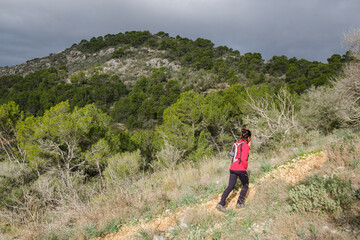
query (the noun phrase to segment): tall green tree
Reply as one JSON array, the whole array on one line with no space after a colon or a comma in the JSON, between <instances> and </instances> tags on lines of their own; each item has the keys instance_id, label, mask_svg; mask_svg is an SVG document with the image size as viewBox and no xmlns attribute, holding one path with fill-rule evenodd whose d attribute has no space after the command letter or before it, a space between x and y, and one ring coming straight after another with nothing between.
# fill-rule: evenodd
<instances>
[{"instance_id":1,"label":"tall green tree","mask_svg":"<svg viewBox=\"0 0 360 240\"><path fill-rule=\"evenodd\" d=\"M195 161L200 156L212 154L214 150L222 151L222 147L229 138L226 133L231 126L230 120L231 105L225 102L223 97L217 93L212 93L205 97L203 95L189 91L181 94L179 99L172 105L164 111L164 121L162 125L158 127L158 130L162 136L165 142L175 147L178 151L182 153L184 158L188 158Z\"/></svg>"},{"instance_id":2,"label":"tall green tree","mask_svg":"<svg viewBox=\"0 0 360 240\"><path fill-rule=\"evenodd\" d=\"M101 112L93 105L88 105L82 108L71 109L68 102L63 102L55 106L45 112L44 116L38 117L29 117L19 124L17 128L17 140L21 148L25 153L27 163L40 173L45 171L54 170L58 171L66 185L71 188L71 176L72 172L83 168L86 163L85 152L91 150L93 144L95 144L109 132L111 120L106 114Z\"/></svg>"},{"instance_id":3,"label":"tall green tree","mask_svg":"<svg viewBox=\"0 0 360 240\"><path fill-rule=\"evenodd\" d=\"M18 147L16 139L16 126L26 115L21 111L19 106L15 102L11 101L7 104L0 105L0 161L7 160L13 162L15 162L21 166L24 162L24 157L22 151Z\"/></svg>"}]
</instances>

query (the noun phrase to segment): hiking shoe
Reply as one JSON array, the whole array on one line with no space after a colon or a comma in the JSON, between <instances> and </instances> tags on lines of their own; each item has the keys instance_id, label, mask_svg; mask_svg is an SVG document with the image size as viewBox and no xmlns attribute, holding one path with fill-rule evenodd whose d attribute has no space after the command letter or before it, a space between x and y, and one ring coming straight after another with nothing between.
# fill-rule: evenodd
<instances>
[{"instance_id":1,"label":"hiking shoe","mask_svg":"<svg viewBox=\"0 0 360 240\"><path fill-rule=\"evenodd\" d=\"M225 207L220 204L217 204L216 209L222 212L226 213L227 211Z\"/></svg>"},{"instance_id":2,"label":"hiking shoe","mask_svg":"<svg viewBox=\"0 0 360 240\"><path fill-rule=\"evenodd\" d=\"M244 204L237 203L236 206L237 209L245 208L245 204L243 203Z\"/></svg>"}]
</instances>

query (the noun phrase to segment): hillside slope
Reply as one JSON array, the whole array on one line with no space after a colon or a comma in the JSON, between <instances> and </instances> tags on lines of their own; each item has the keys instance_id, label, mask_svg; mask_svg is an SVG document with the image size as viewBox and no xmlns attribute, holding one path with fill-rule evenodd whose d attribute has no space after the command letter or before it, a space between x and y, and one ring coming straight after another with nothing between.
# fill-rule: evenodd
<instances>
[{"instance_id":1,"label":"hillside slope","mask_svg":"<svg viewBox=\"0 0 360 240\"><path fill-rule=\"evenodd\" d=\"M358 62L348 63L342 71L341 66L349 60L349 56L332 55L327 64L282 56L265 61L259 53L240 53L224 46L214 47L212 41L200 38L193 40L180 37L173 38L162 32L153 35L146 31L112 35L85 40L58 54L34 61L34 67L30 64L12 68L14 75L9 71L0 77L0 222L0 232L12 239L88 239L116 232L130 225L129 232L147 239L166 235L177 239L238 238L271 238L271 234L285 239L322 237L321 221L337 231L344 230L348 239L356 234L357 227L360 223L358 201L360 197L359 161L360 149L358 129ZM256 183L251 200L240 218L232 208L227 215L218 214L213 208L227 182L229 165L224 153L240 135L244 126L253 132L250 182L288 160L307 152L325 150L331 161L315 171L320 177L307 178L292 188L288 181L298 182L291 167L277 179ZM256 233L253 223L266 223L266 228ZM341 72L337 83L329 80ZM325 137L332 141L319 143ZM304 165L295 171L307 170ZM35 71L45 66L50 68Z\"/></svg>"},{"instance_id":2,"label":"hillside slope","mask_svg":"<svg viewBox=\"0 0 360 240\"><path fill-rule=\"evenodd\" d=\"M71 48L43 58L30 60L23 64L17 66L0 68L0 76L13 75L18 75L25 76L40 70L52 67L58 68L65 67L68 71L70 76L74 73L81 71L89 72L89 76L91 76L90 72L92 71L101 69L100 73L114 75L115 74L123 78L128 79L136 80L141 76L148 76L154 68L166 67L175 72L180 70L181 66L177 63L170 61L164 55L166 51L162 51L145 47L136 48L132 47L128 49L128 56L119 59L111 57L114 51L122 47L123 45L115 47L109 47L94 53L89 53L80 51L75 48ZM70 77L66 80L70 83Z\"/></svg>"},{"instance_id":3,"label":"hillside slope","mask_svg":"<svg viewBox=\"0 0 360 240\"><path fill-rule=\"evenodd\" d=\"M172 232L177 224L178 225L183 228L188 228L187 224L191 222L191 215L195 212L201 212L203 217L222 214L215 209L215 207L222 195L218 195L210 197L211 200L195 205L178 209L174 212L169 212L165 211L163 215L155 217L152 221L140 221L140 224L132 226L125 226L117 233L109 235L101 239L109 240L126 239L136 239L141 231L144 230L155 233L160 236L164 236L168 238L173 238ZM254 204L253 202L257 192L266 184L273 181L282 181L289 184L294 185L309 175L314 169L318 169L329 160L324 152L320 152L300 157L280 166L259 179L257 179L255 184L250 184L248 195L246 200L247 204ZM240 190L238 191L233 191L229 197L227 203L227 208L234 211L244 211L242 210L235 210L236 200ZM210 232L215 232L224 228L226 223L222 224L217 223L213 228L208 230ZM256 227L256 222L252 224ZM241 218L241 216L237 216L236 217Z\"/></svg>"}]
</instances>

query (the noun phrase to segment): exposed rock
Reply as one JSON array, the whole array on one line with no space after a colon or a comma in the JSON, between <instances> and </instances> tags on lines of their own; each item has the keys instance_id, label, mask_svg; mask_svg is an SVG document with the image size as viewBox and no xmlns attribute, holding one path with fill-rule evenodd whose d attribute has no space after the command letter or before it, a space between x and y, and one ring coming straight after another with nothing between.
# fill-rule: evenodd
<instances>
[{"instance_id":1,"label":"exposed rock","mask_svg":"<svg viewBox=\"0 0 360 240\"><path fill-rule=\"evenodd\" d=\"M180 71L181 67L178 65L172 62L168 62L170 61L168 59L154 58L146 62L146 65L151 66L149 67L155 68L166 67L175 71Z\"/></svg>"},{"instance_id":2,"label":"exposed rock","mask_svg":"<svg viewBox=\"0 0 360 240\"><path fill-rule=\"evenodd\" d=\"M99 56L103 56L112 54L115 50L115 48L110 48L106 50L102 50L99 52Z\"/></svg>"}]
</instances>

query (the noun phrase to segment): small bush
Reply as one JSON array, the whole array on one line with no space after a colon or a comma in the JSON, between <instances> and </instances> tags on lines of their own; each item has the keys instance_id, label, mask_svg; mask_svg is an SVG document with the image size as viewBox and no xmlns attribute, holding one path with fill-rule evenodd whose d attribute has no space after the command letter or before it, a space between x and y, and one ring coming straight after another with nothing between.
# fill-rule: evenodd
<instances>
[{"instance_id":1,"label":"small bush","mask_svg":"<svg viewBox=\"0 0 360 240\"><path fill-rule=\"evenodd\" d=\"M271 171L271 164L267 162L261 162L261 168L265 173Z\"/></svg>"},{"instance_id":2,"label":"small bush","mask_svg":"<svg viewBox=\"0 0 360 240\"><path fill-rule=\"evenodd\" d=\"M350 183L347 183L341 180L335 175L336 176L326 179L325 183L325 187L330 194L331 197L336 200L339 205L342 209L346 209L350 207L350 205L354 200L354 192L352 188Z\"/></svg>"},{"instance_id":3,"label":"small bush","mask_svg":"<svg viewBox=\"0 0 360 240\"><path fill-rule=\"evenodd\" d=\"M161 149L156 155L157 161L154 161L154 168L157 169L170 168L174 168L177 163L181 160L183 156L183 152L178 150L177 148L173 146L167 141L166 142L165 140L164 145Z\"/></svg>"},{"instance_id":4,"label":"small bush","mask_svg":"<svg viewBox=\"0 0 360 240\"><path fill-rule=\"evenodd\" d=\"M108 165L104 171L104 176L107 183L115 183L115 184L127 177L131 176L135 174L139 171L140 162L141 160L140 151L137 151L132 153L125 152L127 153L117 154L115 155L108 160Z\"/></svg>"},{"instance_id":5,"label":"small bush","mask_svg":"<svg viewBox=\"0 0 360 240\"><path fill-rule=\"evenodd\" d=\"M360 200L360 188L358 188L355 192L355 197Z\"/></svg>"},{"instance_id":6,"label":"small bush","mask_svg":"<svg viewBox=\"0 0 360 240\"><path fill-rule=\"evenodd\" d=\"M348 208L350 204L354 201L354 195L350 183L346 183L341 180L336 176L328 178L323 178L316 175L303 184L298 185L290 190L290 204L293 211L300 212L327 212L332 213L337 210L344 209Z\"/></svg>"},{"instance_id":7,"label":"small bush","mask_svg":"<svg viewBox=\"0 0 360 240\"><path fill-rule=\"evenodd\" d=\"M358 158L357 160L354 160L351 164L352 168L355 169L359 166L360 162Z\"/></svg>"},{"instance_id":8,"label":"small bush","mask_svg":"<svg viewBox=\"0 0 360 240\"><path fill-rule=\"evenodd\" d=\"M99 237L101 236L103 232L97 229L97 226L94 224L90 224L86 226L84 230L86 236L90 238Z\"/></svg>"},{"instance_id":9,"label":"small bush","mask_svg":"<svg viewBox=\"0 0 360 240\"><path fill-rule=\"evenodd\" d=\"M28 186L31 181L36 177L32 171L28 167L24 166L20 166L15 163L7 161L3 161L5 162L0 162L0 208L5 209L13 209L12 211L13 213L6 216L10 219L14 219L12 215L15 212L14 210L20 210L17 212L24 212L17 206L25 199L24 196L25 192L28 192ZM20 222L21 221L21 217L19 217ZM29 202L27 206L30 206ZM5 217L4 215L1 217Z\"/></svg>"},{"instance_id":10,"label":"small bush","mask_svg":"<svg viewBox=\"0 0 360 240\"><path fill-rule=\"evenodd\" d=\"M301 108L299 116L300 116L300 123L305 129L309 130L320 131L323 133L329 133L336 129L341 127L343 122L341 114L339 114L339 110L341 106L339 102L339 96L335 90L326 86L321 87L309 89L307 93L301 96L300 104Z\"/></svg>"},{"instance_id":11,"label":"small bush","mask_svg":"<svg viewBox=\"0 0 360 240\"><path fill-rule=\"evenodd\" d=\"M122 219L114 219L112 220L107 222L106 226L105 227L105 232L110 233L117 233L115 232L119 231L120 226L122 222Z\"/></svg>"},{"instance_id":12,"label":"small bush","mask_svg":"<svg viewBox=\"0 0 360 240\"><path fill-rule=\"evenodd\" d=\"M129 49L129 46L125 46L125 47L120 48L113 52L112 57L113 58L120 58L126 56L127 52L128 54L127 50Z\"/></svg>"}]
</instances>

